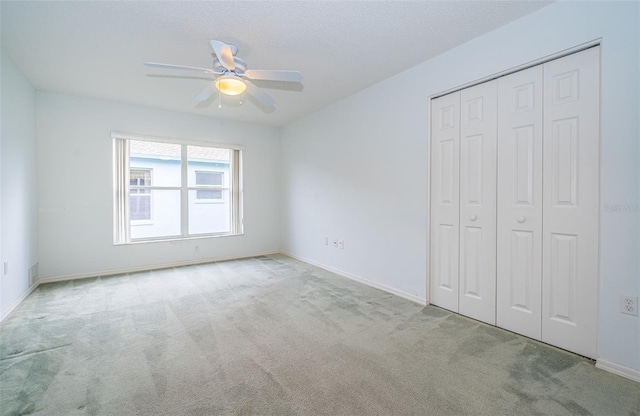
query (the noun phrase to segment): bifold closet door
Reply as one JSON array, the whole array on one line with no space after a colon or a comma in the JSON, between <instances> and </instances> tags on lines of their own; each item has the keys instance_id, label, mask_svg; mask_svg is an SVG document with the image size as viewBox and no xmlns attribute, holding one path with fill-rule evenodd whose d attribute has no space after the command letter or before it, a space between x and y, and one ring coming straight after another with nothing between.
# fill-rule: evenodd
<instances>
[{"instance_id":1,"label":"bifold closet door","mask_svg":"<svg viewBox=\"0 0 640 416\"><path fill-rule=\"evenodd\" d=\"M592 358L597 355L599 177L599 47L595 47L432 100L431 123L430 301L434 304Z\"/></svg>"},{"instance_id":2,"label":"bifold closet door","mask_svg":"<svg viewBox=\"0 0 640 416\"><path fill-rule=\"evenodd\" d=\"M460 93L456 92L431 101L431 149L430 214L430 302L458 313L458 295L459 223L459 153L460 131Z\"/></svg>"},{"instance_id":3,"label":"bifold closet door","mask_svg":"<svg viewBox=\"0 0 640 416\"><path fill-rule=\"evenodd\" d=\"M496 157L497 123L497 81L494 80L465 89L460 92L460 114L460 218L459 313L487 323L495 325L496 309L495 303L496 287Z\"/></svg>"},{"instance_id":4,"label":"bifold closet door","mask_svg":"<svg viewBox=\"0 0 640 416\"><path fill-rule=\"evenodd\" d=\"M542 158L543 130L542 119L543 69L541 65L503 77L498 80L498 159L497 198L497 288L496 317L498 326L535 339L541 340L542 238Z\"/></svg>"},{"instance_id":5,"label":"bifold closet door","mask_svg":"<svg viewBox=\"0 0 640 416\"><path fill-rule=\"evenodd\" d=\"M543 206L542 340L589 357L596 357L598 295L598 243L599 195L599 46L544 64Z\"/></svg>"}]
</instances>

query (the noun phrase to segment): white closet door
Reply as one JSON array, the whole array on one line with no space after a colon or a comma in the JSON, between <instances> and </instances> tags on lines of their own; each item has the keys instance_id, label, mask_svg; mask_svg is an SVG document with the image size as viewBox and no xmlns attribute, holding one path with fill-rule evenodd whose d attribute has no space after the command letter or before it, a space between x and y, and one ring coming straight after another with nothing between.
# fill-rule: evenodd
<instances>
[{"instance_id":1,"label":"white closet door","mask_svg":"<svg viewBox=\"0 0 640 416\"><path fill-rule=\"evenodd\" d=\"M599 48L596 47L544 64L544 136L543 149L544 155L543 178L543 297L542 340L589 357L596 357L597 338L598 282L599 135Z\"/></svg>"},{"instance_id":2,"label":"white closet door","mask_svg":"<svg viewBox=\"0 0 640 416\"><path fill-rule=\"evenodd\" d=\"M459 182L460 93L457 92L432 100L431 105L431 198L430 227L430 289L429 298L431 303L458 313L458 269L459 245Z\"/></svg>"},{"instance_id":3,"label":"white closet door","mask_svg":"<svg viewBox=\"0 0 640 416\"><path fill-rule=\"evenodd\" d=\"M459 313L490 324L495 324L496 308L495 302L496 278L496 139L497 131L497 81L493 80L461 91L460 150L460 224Z\"/></svg>"},{"instance_id":4,"label":"white closet door","mask_svg":"<svg viewBox=\"0 0 640 416\"><path fill-rule=\"evenodd\" d=\"M497 227L497 325L501 327L532 338L541 340L542 232L542 86L543 70L541 65L503 77L498 80L498 149L497 208L498 214Z\"/></svg>"}]
</instances>

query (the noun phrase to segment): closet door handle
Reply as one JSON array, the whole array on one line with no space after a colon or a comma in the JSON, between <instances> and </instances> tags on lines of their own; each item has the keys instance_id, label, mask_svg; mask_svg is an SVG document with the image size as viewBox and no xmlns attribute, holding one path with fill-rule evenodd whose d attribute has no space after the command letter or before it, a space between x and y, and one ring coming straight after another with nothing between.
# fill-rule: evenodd
<instances>
[{"instance_id":1,"label":"closet door handle","mask_svg":"<svg viewBox=\"0 0 640 416\"><path fill-rule=\"evenodd\" d=\"M518 216L520 217L516 217L518 218L516 219L518 223L524 223L525 221L525 217L521 216Z\"/></svg>"},{"instance_id":2,"label":"closet door handle","mask_svg":"<svg viewBox=\"0 0 640 416\"><path fill-rule=\"evenodd\" d=\"M474 221L478 218L477 217L476 215L472 215L468 218L472 221Z\"/></svg>"}]
</instances>

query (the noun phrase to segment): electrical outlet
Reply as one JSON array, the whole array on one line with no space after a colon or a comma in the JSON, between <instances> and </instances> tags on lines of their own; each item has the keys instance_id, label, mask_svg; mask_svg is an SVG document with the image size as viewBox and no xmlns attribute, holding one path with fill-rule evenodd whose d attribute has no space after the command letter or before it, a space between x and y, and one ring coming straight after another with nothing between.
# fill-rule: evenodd
<instances>
[{"instance_id":1,"label":"electrical outlet","mask_svg":"<svg viewBox=\"0 0 640 416\"><path fill-rule=\"evenodd\" d=\"M340 249L344 249L344 240L338 240L338 248Z\"/></svg>"},{"instance_id":2,"label":"electrical outlet","mask_svg":"<svg viewBox=\"0 0 640 416\"><path fill-rule=\"evenodd\" d=\"M338 240L333 240L333 247L338 248Z\"/></svg>"},{"instance_id":3,"label":"electrical outlet","mask_svg":"<svg viewBox=\"0 0 640 416\"><path fill-rule=\"evenodd\" d=\"M628 296L622 296L621 299L620 309L621 313L636 316L638 316L638 297Z\"/></svg>"}]
</instances>

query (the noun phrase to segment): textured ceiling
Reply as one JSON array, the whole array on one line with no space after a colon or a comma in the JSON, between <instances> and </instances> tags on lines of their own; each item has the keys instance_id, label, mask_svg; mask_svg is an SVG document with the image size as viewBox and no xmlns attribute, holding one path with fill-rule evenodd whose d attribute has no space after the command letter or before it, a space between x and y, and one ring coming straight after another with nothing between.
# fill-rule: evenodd
<instances>
[{"instance_id":1,"label":"textured ceiling","mask_svg":"<svg viewBox=\"0 0 640 416\"><path fill-rule=\"evenodd\" d=\"M158 2L154 1L61 2L1 1L2 49L38 89L137 104L228 119L278 126L291 122L471 39L545 6L550 2L522 1L505 2L479 1L257 1ZM239 46L238 56L247 62L249 68L298 70L305 76L302 85L270 82L257 83L276 100L276 111L266 111L253 103L224 100L220 109L216 98L198 104L192 100L206 85L207 81L198 73L145 67L142 62L151 61L192 66L212 67L212 52L208 42L212 38Z\"/></svg>"}]
</instances>

